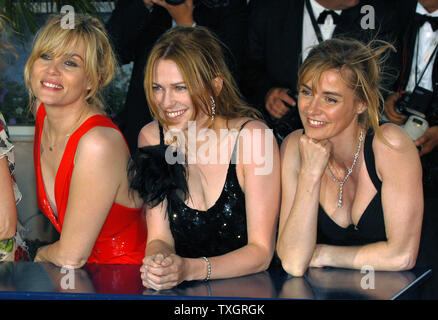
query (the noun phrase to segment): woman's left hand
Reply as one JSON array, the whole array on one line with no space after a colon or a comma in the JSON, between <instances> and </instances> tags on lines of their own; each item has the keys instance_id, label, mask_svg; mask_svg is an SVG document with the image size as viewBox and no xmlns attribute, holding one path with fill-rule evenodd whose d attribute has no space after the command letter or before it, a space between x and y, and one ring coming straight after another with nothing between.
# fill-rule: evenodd
<instances>
[{"instance_id":1,"label":"woman's left hand","mask_svg":"<svg viewBox=\"0 0 438 320\"><path fill-rule=\"evenodd\" d=\"M143 265L141 269L141 277L143 281L144 286L158 291L163 290L170 289L176 286L185 280L185 271L186 267L185 262L183 258L179 256L174 254L170 254L161 261L159 265L155 263L147 264Z\"/></svg>"}]
</instances>

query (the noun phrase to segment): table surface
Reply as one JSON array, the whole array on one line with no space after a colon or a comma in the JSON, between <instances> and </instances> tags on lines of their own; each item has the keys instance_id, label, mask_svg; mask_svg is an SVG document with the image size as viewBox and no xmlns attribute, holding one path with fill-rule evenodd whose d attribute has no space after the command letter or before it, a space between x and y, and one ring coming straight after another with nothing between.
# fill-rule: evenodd
<instances>
[{"instance_id":1,"label":"table surface","mask_svg":"<svg viewBox=\"0 0 438 320\"><path fill-rule=\"evenodd\" d=\"M157 292L143 287L140 278L139 265L108 265L90 264L80 269L60 268L48 263L20 262L0 262L0 299L49 299L63 300L78 299L107 300L177 299L307 299L328 300L332 299L377 300L386 300L397 299L413 292L421 284L429 280L432 271L428 269L415 268L409 271L397 272L388 272L365 270L353 270L333 268L310 268L304 277L298 278L289 276L278 266L272 267L267 271L247 276L229 279L219 280L184 282L174 289Z\"/></svg>"}]
</instances>

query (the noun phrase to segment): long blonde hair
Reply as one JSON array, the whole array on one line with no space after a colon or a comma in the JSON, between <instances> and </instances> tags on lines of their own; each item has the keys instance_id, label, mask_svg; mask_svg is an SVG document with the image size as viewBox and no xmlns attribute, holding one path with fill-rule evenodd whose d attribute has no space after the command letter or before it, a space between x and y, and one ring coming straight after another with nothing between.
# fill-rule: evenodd
<instances>
[{"instance_id":1,"label":"long blonde hair","mask_svg":"<svg viewBox=\"0 0 438 320\"><path fill-rule=\"evenodd\" d=\"M215 114L229 119L239 117L251 117L257 119L261 118L260 113L246 104L242 97L232 76L226 64L221 46L224 46L211 31L206 28L197 26L198 27L176 27L163 34L151 51L148 60L145 71L144 84L147 101L151 112L163 125L167 125L166 121L160 114L158 106L155 102L153 90L154 70L159 59L169 59L176 63L182 75L195 108L193 120L202 112L211 117L211 111L208 107L211 103L210 97L214 97L216 107ZM218 77L224 81L220 93L216 96L213 80Z\"/></svg>"},{"instance_id":2,"label":"long blonde hair","mask_svg":"<svg viewBox=\"0 0 438 320\"><path fill-rule=\"evenodd\" d=\"M32 52L26 63L24 73L25 83L29 93L30 105L32 108L35 97L32 92L31 83L31 78L32 68L35 62L42 54L49 53L59 57L67 55L71 52L78 42L84 41L85 47L85 71L91 87L86 96L87 103L104 111L103 99L101 95L101 90L113 80L117 63L103 24L96 18L83 14L75 14L75 24L73 29L63 28L61 23L62 15L54 15L49 18L46 23L38 32L35 38Z\"/></svg>"},{"instance_id":3,"label":"long blonde hair","mask_svg":"<svg viewBox=\"0 0 438 320\"><path fill-rule=\"evenodd\" d=\"M379 128L382 113L381 106L383 106L384 100L382 94L382 65L388 56L384 53L391 52L387 49L395 50L394 46L387 42L378 40L373 40L366 45L357 40L333 38L322 42L316 46L312 48L299 71L298 80L298 87L300 87L305 79L312 79L313 87L315 88L323 72L332 69L339 70L342 77L347 86L354 90L357 98L366 104L368 110L359 116L359 124L365 129L372 127L375 133L382 138Z\"/></svg>"}]
</instances>

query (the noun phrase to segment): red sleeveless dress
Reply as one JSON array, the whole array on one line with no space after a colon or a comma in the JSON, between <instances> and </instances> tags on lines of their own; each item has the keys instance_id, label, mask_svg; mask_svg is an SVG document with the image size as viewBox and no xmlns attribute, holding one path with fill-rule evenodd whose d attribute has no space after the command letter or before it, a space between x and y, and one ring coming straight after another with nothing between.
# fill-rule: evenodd
<instances>
[{"instance_id":1,"label":"red sleeveless dress","mask_svg":"<svg viewBox=\"0 0 438 320\"><path fill-rule=\"evenodd\" d=\"M114 203L109 212L87 262L91 263L112 264L141 264L144 257L147 233L146 222L141 208L130 208ZM34 143L34 162L36 182L38 207L51 222L60 234L61 232L68 201L70 182L74 168L73 161L78 144L82 136L94 127L100 126L113 128L119 130L115 124L108 118L102 115L96 115L89 118L71 135L68 141L55 178L55 200L58 211L58 217L54 214L46 195L42 177L40 161L40 146L42 130L46 112L42 103L38 110L36 119Z\"/></svg>"}]
</instances>

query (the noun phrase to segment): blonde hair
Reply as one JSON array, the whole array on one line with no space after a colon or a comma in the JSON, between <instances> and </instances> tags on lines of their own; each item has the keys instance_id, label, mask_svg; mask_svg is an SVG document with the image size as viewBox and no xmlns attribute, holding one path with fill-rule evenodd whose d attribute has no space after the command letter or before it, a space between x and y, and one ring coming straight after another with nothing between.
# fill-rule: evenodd
<instances>
[{"instance_id":1,"label":"blonde hair","mask_svg":"<svg viewBox=\"0 0 438 320\"><path fill-rule=\"evenodd\" d=\"M148 60L145 71L144 86L147 100L151 113L164 125L168 124L160 114L158 106L155 102L153 89L154 71L159 59L168 59L176 63L182 75L195 108L193 120L202 112L211 117L211 109L207 106L211 105L211 97L214 97L216 107L215 114L229 119L239 117L251 117L257 119L261 118L260 113L245 103L226 64L221 46L224 46L213 33L206 28L197 26L198 27L174 27L161 36L151 51ZM218 77L222 79L223 83L221 91L216 96L213 80Z\"/></svg>"},{"instance_id":2,"label":"blonde hair","mask_svg":"<svg viewBox=\"0 0 438 320\"><path fill-rule=\"evenodd\" d=\"M35 38L32 52L26 63L24 73L25 83L29 93L31 108L33 105L35 97L32 92L31 83L31 78L32 68L36 60L43 54L51 53L57 57L68 56L73 50L79 41L84 41L85 47L84 68L91 87L86 96L87 103L104 111L104 107L103 100L101 96L101 90L112 81L117 65L116 59L104 27L98 19L88 15L82 14L75 14L75 24L73 29L63 28L61 24L62 15L54 15L49 18L46 23L38 32Z\"/></svg>"},{"instance_id":3,"label":"blonde hair","mask_svg":"<svg viewBox=\"0 0 438 320\"><path fill-rule=\"evenodd\" d=\"M343 39L338 39L334 38L322 42L318 45L312 48L299 71L298 78L298 88L311 76L313 89L315 88L322 74L326 71L332 69L339 70L341 75L347 86L354 90L356 97L367 105L367 111L359 115L359 124L365 129L372 127L377 136L382 137L379 128L382 111L380 107L384 102L382 94L382 64L386 60L388 49L395 50L394 46L387 42L378 40L373 40L366 45L357 40Z\"/></svg>"}]
</instances>

